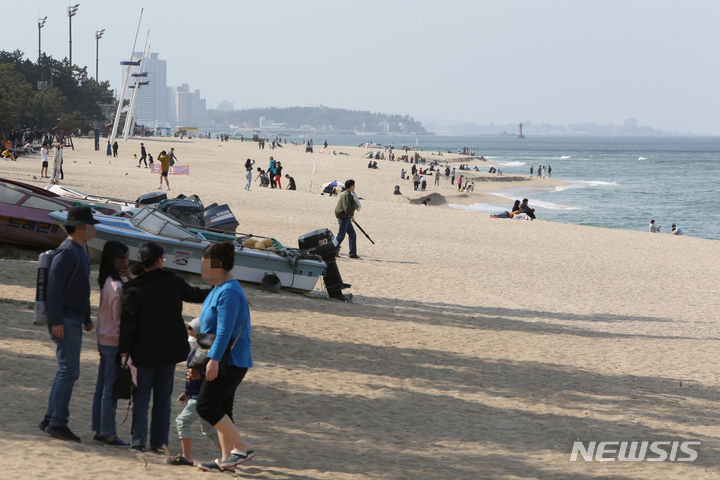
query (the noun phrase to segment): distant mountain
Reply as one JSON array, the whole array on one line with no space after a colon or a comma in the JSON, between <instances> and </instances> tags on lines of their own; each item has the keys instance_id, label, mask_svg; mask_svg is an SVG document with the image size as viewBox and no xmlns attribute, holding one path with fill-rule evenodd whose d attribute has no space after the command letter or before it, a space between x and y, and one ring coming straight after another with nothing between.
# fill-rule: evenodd
<instances>
[{"instance_id":1,"label":"distant mountain","mask_svg":"<svg viewBox=\"0 0 720 480\"><path fill-rule=\"evenodd\" d=\"M221 124L256 129L279 130L288 129L356 131L382 133L427 133L422 123L407 115L390 115L382 113L373 113L369 111L357 111L320 106L318 107L293 107L283 108L271 107L229 111L208 110L207 115L208 120Z\"/></svg>"}]
</instances>

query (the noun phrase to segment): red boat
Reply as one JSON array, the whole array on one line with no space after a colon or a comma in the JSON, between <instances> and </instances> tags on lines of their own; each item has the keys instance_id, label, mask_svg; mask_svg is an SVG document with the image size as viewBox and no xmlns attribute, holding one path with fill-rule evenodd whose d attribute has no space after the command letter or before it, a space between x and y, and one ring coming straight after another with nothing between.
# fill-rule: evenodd
<instances>
[{"instance_id":1,"label":"red boat","mask_svg":"<svg viewBox=\"0 0 720 480\"><path fill-rule=\"evenodd\" d=\"M26 246L56 248L67 236L57 223L48 216L49 212L63 210L75 205L75 201L70 201L56 194L35 186L11 180L0 178L0 242L11 243Z\"/></svg>"}]
</instances>

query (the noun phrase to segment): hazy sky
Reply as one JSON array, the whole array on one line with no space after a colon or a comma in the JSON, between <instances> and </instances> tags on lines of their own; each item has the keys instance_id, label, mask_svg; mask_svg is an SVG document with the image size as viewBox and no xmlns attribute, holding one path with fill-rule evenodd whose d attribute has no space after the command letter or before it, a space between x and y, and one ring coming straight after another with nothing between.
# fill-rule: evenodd
<instances>
[{"instance_id":1,"label":"hazy sky","mask_svg":"<svg viewBox=\"0 0 720 480\"><path fill-rule=\"evenodd\" d=\"M524 122L561 124L588 122L621 124L626 117L638 118L639 124L671 131L720 134L718 74L720 1L610 0L581 1L522 0L302 1L143 1L82 0L72 23L74 64L87 65L91 76L95 75L95 29L107 30L100 42L100 80L109 79L118 91L121 86L120 60L129 57L140 9L145 6L137 50L141 50L148 29L152 51L167 61L168 85L190 84L191 89L199 89L211 109L223 100L233 101L235 108L318 105L487 124ZM68 56L68 3L56 0L27 0L12 4L12 20L0 32L0 49L21 50L35 61L38 47L37 17L49 16L42 33L42 51L58 59Z\"/></svg>"}]
</instances>

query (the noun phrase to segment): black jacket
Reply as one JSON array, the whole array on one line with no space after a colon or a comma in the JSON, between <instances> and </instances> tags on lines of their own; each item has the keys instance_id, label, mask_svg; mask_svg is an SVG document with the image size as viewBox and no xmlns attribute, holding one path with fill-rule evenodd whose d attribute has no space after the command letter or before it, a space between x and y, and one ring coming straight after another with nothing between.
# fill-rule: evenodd
<instances>
[{"instance_id":1,"label":"black jacket","mask_svg":"<svg viewBox=\"0 0 720 480\"><path fill-rule=\"evenodd\" d=\"M530 218L535 219L534 209L530 208L527 204L523 203L521 203L519 208L519 212L527 214Z\"/></svg>"},{"instance_id":2,"label":"black jacket","mask_svg":"<svg viewBox=\"0 0 720 480\"><path fill-rule=\"evenodd\" d=\"M202 289L188 285L181 277L161 268L144 273L123 285L124 297L121 318L119 346L120 353L130 353L134 364L150 368L177 363L186 360L190 351L187 339L187 329L182 316L183 301L194 303L202 303L211 289Z\"/></svg>"}]
</instances>

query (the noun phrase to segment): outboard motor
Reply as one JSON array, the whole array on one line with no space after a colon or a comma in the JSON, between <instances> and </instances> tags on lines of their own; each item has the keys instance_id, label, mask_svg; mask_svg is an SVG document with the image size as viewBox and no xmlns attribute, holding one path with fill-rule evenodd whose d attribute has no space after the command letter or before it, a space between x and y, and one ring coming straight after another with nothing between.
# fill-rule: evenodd
<instances>
[{"instance_id":1,"label":"outboard motor","mask_svg":"<svg viewBox=\"0 0 720 480\"><path fill-rule=\"evenodd\" d=\"M332 232L328 229L319 229L302 235L298 240L299 248L310 253L319 255L327 265L323 275L325 286L330 297L336 299L349 302L350 298L342 293L342 290L352 286L344 283L338 268L336 261L336 256L340 249Z\"/></svg>"},{"instance_id":2,"label":"outboard motor","mask_svg":"<svg viewBox=\"0 0 720 480\"><path fill-rule=\"evenodd\" d=\"M203 212L205 227L209 230L224 232L235 232L239 224L232 212L227 204L219 205L219 206L215 203L203 209Z\"/></svg>"},{"instance_id":3,"label":"outboard motor","mask_svg":"<svg viewBox=\"0 0 720 480\"><path fill-rule=\"evenodd\" d=\"M155 204L167 199L166 193L162 192L149 192L151 193L144 194L140 196L136 199L135 203L142 205L150 205Z\"/></svg>"}]
</instances>

